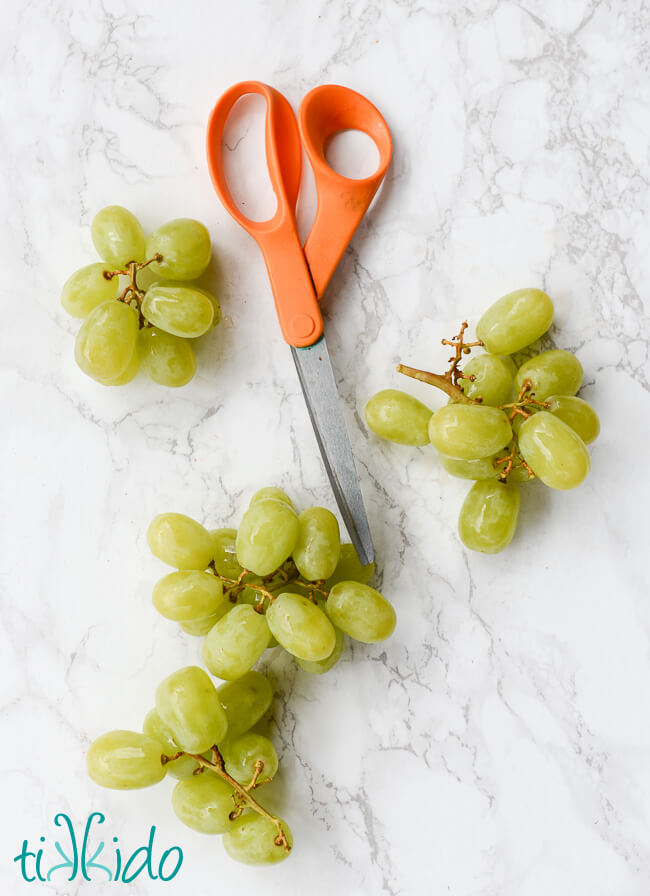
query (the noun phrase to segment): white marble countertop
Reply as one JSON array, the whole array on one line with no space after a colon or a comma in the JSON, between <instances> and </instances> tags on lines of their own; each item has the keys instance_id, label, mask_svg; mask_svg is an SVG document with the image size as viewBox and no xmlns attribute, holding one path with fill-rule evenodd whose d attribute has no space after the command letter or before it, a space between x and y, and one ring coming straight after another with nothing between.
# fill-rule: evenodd
<instances>
[{"instance_id":1,"label":"white marble countertop","mask_svg":"<svg viewBox=\"0 0 650 896\"><path fill-rule=\"evenodd\" d=\"M0 362L3 409L0 590L1 892L115 893L98 873L90 883L57 871L49 883L23 884L14 856L44 835L48 867L54 863L57 811L82 826L91 810L107 814L106 837L133 851L156 824L156 850L179 844L186 855L180 875L169 884L138 877L131 893L345 896L647 896L650 880L650 611L648 601L649 290L650 286L648 4L547 0L345 2L112 0L11 0L3 11L1 159L3 302ZM307 676L279 656L267 663L278 692L271 725L282 763L273 799L294 830L296 845L289 862L261 871L230 862L218 841L184 829L169 807L170 782L133 794L100 790L87 779L83 755L91 738L109 727L138 727L160 677L198 658L199 644L154 613L148 594L163 567L148 554L144 533L153 514L175 509L217 525L238 519L252 490L271 482L285 486L299 503L333 503L291 360L278 329L261 255L216 200L205 169L204 136L208 111L224 88L247 77L277 85L295 105L313 85L334 81L356 88L376 102L391 126L396 152L388 181L340 265L326 297L326 330L374 534L383 591L398 608L398 628L389 643L356 647L323 679ZM602 416L590 479L576 492L558 493L527 485L518 534L508 550L493 558L464 551L454 531L466 485L445 475L431 452L381 443L364 428L363 405L379 387L410 388L393 372L398 359L429 368L446 356L438 341L503 293L523 285L543 286L556 302L555 344L576 350L586 371L584 393ZM71 271L95 259L88 232L93 213L109 202L127 205L149 229L172 217L196 216L212 230L226 322L203 344L196 381L176 393L139 378L126 389L106 390L80 374L72 358L77 325L59 306L59 287ZM434 401L423 385L412 392Z\"/></svg>"}]
</instances>

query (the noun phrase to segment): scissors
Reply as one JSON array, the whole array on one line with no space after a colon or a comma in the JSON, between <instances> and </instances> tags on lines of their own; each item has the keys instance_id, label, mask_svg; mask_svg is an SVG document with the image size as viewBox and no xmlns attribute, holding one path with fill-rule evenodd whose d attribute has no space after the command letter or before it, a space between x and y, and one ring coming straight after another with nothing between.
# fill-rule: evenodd
<instances>
[{"instance_id":1,"label":"scissors","mask_svg":"<svg viewBox=\"0 0 650 896\"><path fill-rule=\"evenodd\" d=\"M319 301L340 259L384 177L391 158L392 144L389 128L378 110L362 95L339 85L322 85L310 91L301 102L297 119L288 101L279 91L258 81L246 81L231 86L216 103L208 123L207 152L210 175L217 194L230 215L257 241L265 260L283 337L291 349L310 417L336 501L362 565L374 560L374 550L353 456L326 343ZM223 166L223 138L227 117L238 99L249 94L259 94L266 99L265 138L266 160L277 203L275 214L265 222L252 221L241 213L229 190ZM364 132L376 143L380 165L370 177L352 180L334 171L324 158L328 139L349 128ZM312 229L302 247L297 233L295 212L300 184L303 146L313 170L317 194L317 209Z\"/></svg>"}]
</instances>

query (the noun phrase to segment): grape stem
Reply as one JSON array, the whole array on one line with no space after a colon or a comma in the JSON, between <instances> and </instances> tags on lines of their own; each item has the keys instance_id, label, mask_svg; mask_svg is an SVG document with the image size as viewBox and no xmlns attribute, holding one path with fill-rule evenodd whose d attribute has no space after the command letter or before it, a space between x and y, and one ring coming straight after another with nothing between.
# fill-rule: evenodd
<instances>
[{"instance_id":1,"label":"grape stem","mask_svg":"<svg viewBox=\"0 0 650 896\"><path fill-rule=\"evenodd\" d=\"M141 306L144 296L144 292L137 286L137 276L138 272L153 263L162 261L163 257L160 253L156 253L153 257L146 261L141 263L133 261L129 262L125 270L109 271L104 271L103 275L106 280L110 280L117 276L123 275L129 277L129 282L125 288L116 300L132 306L138 313L140 329L152 326L144 317L142 313Z\"/></svg>"},{"instance_id":2,"label":"grape stem","mask_svg":"<svg viewBox=\"0 0 650 896\"><path fill-rule=\"evenodd\" d=\"M499 408L505 412L510 409L509 419L511 423L517 415L522 415L525 419L529 417L536 411L549 408L551 404L547 401L539 401L534 397L535 393L532 390L532 384L530 380L526 379L523 383L517 399L511 403L500 405Z\"/></svg>"},{"instance_id":3,"label":"grape stem","mask_svg":"<svg viewBox=\"0 0 650 896\"><path fill-rule=\"evenodd\" d=\"M230 821L240 817L246 807L270 821L276 828L277 834L274 840L275 845L282 847L288 853L291 849L280 819L269 812L253 797L251 792L265 782L259 782L259 777L264 767L264 762L258 759L255 765L255 771L250 783L245 786L236 781L226 770L223 757L217 746L213 745L211 749L212 761L199 754L195 754L181 750L171 756L162 755L162 761L164 765L183 756L187 756L194 760L199 766L193 774L199 774L209 771L216 774L228 783L233 789L232 799L235 807L229 815Z\"/></svg>"},{"instance_id":4,"label":"grape stem","mask_svg":"<svg viewBox=\"0 0 650 896\"><path fill-rule=\"evenodd\" d=\"M465 342L463 338L469 322L463 321L458 332L452 339L442 339L441 344L454 348L454 355L449 358L450 368L443 374L437 374L400 364L396 367L398 372L434 386L442 390L454 401L459 403L480 404L480 399L470 399L458 384L459 379L476 380L473 375L465 376L458 365L464 355L470 354L473 347L483 346L483 342L479 340L472 342Z\"/></svg>"},{"instance_id":5,"label":"grape stem","mask_svg":"<svg viewBox=\"0 0 650 896\"><path fill-rule=\"evenodd\" d=\"M297 584L308 590L310 600L315 601L314 592L318 592L327 600L328 592L321 587L325 580L319 580L315 582L310 582L300 577L294 565L291 573L281 566L272 573L262 578L262 584L246 581L245 577L251 573L248 569L242 569L237 579L228 578L218 572L214 560L207 568L226 585L225 592L231 602L236 603L238 594L245 589L253 590L261 596L253 608L262 615L265 611L265 601L271 604L277 596L267 585L271 585L278 576L282 579L279 587L285 587L293 584Z\"/></svg>"}]
</instances>

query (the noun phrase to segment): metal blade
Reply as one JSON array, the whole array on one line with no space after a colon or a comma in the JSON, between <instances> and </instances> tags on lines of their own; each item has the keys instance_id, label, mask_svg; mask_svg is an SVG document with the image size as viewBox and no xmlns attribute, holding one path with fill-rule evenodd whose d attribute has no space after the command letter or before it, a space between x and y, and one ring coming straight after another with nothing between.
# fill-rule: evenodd
<instances>
[{"instance_id":1,"label":"metal blade","mask_svg":"<svg viewBox=\"0 0 650 896\"><path fill-rule=\"evenodd\" d=\"M351 447L340 405L340 401L324 336L307 348L292 348L292 353L316 437L336 501L361 564L366 565L374 560L374 550Z\"/></svg>"}]
</instances>

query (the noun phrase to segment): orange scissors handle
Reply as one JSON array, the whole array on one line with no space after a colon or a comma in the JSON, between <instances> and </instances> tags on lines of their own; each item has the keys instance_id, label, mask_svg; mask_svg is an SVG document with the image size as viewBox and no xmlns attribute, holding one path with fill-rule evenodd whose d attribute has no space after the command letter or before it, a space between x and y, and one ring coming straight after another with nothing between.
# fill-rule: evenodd
<instances>
[{"instance_id":1,"label":"orange scissors handle","mask_svg":"<svg viewBox=\"0 0 650 896\"><path fill-rule=\"evenodd\" d=\"M294 347L306 347L316 342L322 333L322 319L318 302L339 260L383 179L391 157L392 145L387 125L377 109L361 95L345 87L328 85L315 88L306 95L300 107L298 124L290 105L281 93L260 82L246 81L232 86L220 98L213 110L208 123L207 145L208 165L213 184L224 206L235 220L254 237L264 255L284 340ZM265 222L252 221L241 213L230 192L223 167L222 140L227 118L237 100L250 93L262 95L266 100L265 141L268 172L277 201L276 213ZM349 179L335 172L325 160L326 143L334 134L347 129L361 130L374 139L381 159L377 171L367 179ZM314 224L303 249L296 230L295 210L301 179L301 139L314 172L318 203Z\"/></svg>"},{"instance_id":2,"label":"orange scissors handle","mask_svg":"<svg viewBox=\"0 0 650 896\"><path fill-rule=\"evenodd\" d=\"M297 233L294 213L300 184L301 170L301 143L294 113L286 99L277 91L261 82L247 81L234 85L223 94L212 111L208 124L207 143L208 166L213 184L223 204L231 215L257 242L265 259L284 340L295 347L312 345L322 334L322 319L305 257ZM225 175L222 158L222 139L227 118L237 100L250 93L261 94L266 100L266 154L270 180L277 199L277 209L272 218L262 222L252 221L241 213L230 192Z\"/></svg>"},{"instance_id":3,"label":"orange scissors handle","mask_svg":"<svg viewBox=\"0 0 650 896\"><path fill-rule=\"evenodd\" d=\"M387 124L375 106L361 94L340 85L324 85L312 89L304 98L299 109L298 119L301 138L314 173L318 203L315 221L304 245L304 251L318 297L322 295L340 259L371 202L385 175L392 156L392 140ZM378 169L370 176L362 179L350 179L334 171L327 162L325 155L328 140L337 133L346 130L358 130L367 134L376 144L379 155Z\"/></svg>"}]
</instances>

